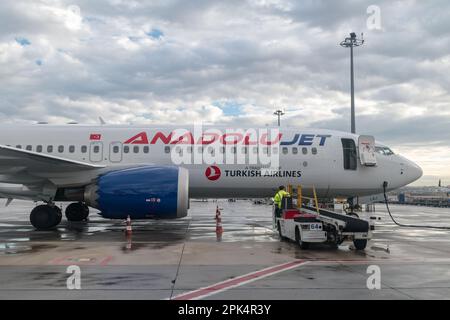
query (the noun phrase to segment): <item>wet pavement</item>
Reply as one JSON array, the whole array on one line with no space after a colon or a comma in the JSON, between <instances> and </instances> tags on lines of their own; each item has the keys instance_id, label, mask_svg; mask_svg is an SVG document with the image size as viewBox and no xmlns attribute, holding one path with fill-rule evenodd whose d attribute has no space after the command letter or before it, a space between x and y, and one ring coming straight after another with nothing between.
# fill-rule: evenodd
<instances>
[{"instance_id":1,"label":"wet pavement","mask_svg":"<svg viewBox=\"0 0 450 320\"><path fill-rule=\"evenodd\" d=\"M92 211L89 222L69 223L64 219L56 231L35 231L29 222L29 213L34 204L23 201L15 201L8 207L4 207L2 199L0 211L0 299L168 299L187 296L191 292L199 292L198 297L206 299L443 299L450 299L450 231L396 227L390 220L383 205L378 205L376 214L382 219L377 221L373 239L364 252L354 251L350 243L345 243L336 250L326 245L314 245L308 250L302 250L294 243L280 242L276 232L272 231L271 206L255 205L249 201L228 202L224 200L204 202L192 201L188 217L178 220L134 221L132 238L125 237L123 221L105 220ZM390 206L395 218L404 223L450 225L450 209L403 206ZM379 266L381 273L381 289L368 290L368 266ZM71 274L66 271L72 265L80 266L80 290L68 290L67 281ZM222 209L222 221L224 232L218 237L214 217L217 203ZM276 272L265 273L261 271L273 267ZM297 260L299 265L284 267Z\"/></svg>"}]
</instances>

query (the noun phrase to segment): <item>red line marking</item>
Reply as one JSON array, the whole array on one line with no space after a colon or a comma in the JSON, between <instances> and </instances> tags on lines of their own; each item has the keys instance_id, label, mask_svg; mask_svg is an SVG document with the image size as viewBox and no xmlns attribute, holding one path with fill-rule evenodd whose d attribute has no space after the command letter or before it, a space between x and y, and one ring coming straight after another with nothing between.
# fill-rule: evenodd
<instances>
[{"instance_id":1,"label":"red line marking","mask_svg":"<svg viewBox=\"0 0 450 320\"><path fill-rule=\"evenodd\" d=\"M71 256L65 256L63 257L57 258L50 261L50 264L66 266L73 265L96 265L95 261L76 261L75 258ZM112 256L107 256L97 264L104 266L108 264L113 258ZM70 261L70 259L74 259L73 261Z\"/></svg>"},{"instance_id":2,"label":"red line marking","mask_svg":"<svg viewBox=\"0 0 450 320\"><path fill-rule=\"evenodd\" d=\"M62 261L66 260L71 256L63 256L65 257L56 258L50 261L50 264L61 264Z\"/></svg>"},{"instance_id":3,"label":"red line marking","mask_svg":"<svg viewBox=\"0 0 450 320\"><path fill-rule=\"evenodd\" d=\"M414 262L421 262L424 260L420 259L381 259L365 260L343 259L337 259L339 260L331 259L320 259L316 260L312 259L308 261L312 262L310 263L359 263L363 264L384 263L400 263L405 262L409 263ZM449 259L445 259L446 261Z\"/></svg>"},{"instance_id":4,"label":"red line marking","mask_svg":"<svg viewBox=\"0 0 450 320\"><path fill-rule=\"evenodd\" d=\"M294 268L307 263L307 261L301 260L297 260L295 261L286 263L267 268L231 279L220 282L207 287L202 288L175 296L172 300L187 300L200 298L200 297L223 291L229 288L238 286L248 282L254 281L260 278L269 276L276 273L286 270Z\"/></svg>"},{"instance_id":5,"label":"red line marking","mask_svg":"<svg viewBox=\"0 0 450 320\"><path fill-rule=\"evenodd\" d=\"M108 256L100 262L100 265L103 266L107 265L113 258L112 256Z\"/></svg>"}]
</instances>

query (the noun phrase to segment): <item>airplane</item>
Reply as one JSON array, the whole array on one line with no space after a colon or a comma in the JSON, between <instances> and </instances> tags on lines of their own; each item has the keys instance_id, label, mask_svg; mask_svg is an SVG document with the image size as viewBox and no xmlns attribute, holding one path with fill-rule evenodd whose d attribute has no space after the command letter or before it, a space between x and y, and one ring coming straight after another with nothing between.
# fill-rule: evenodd
<instances>
[{"instance_id":1,"label":"airplane","mask_svg":"<svg viewBox=\"0 0 450 320\"><path fill-rule=\"evenodd\" d=\"M156 126L90 125L68 124L64 125L31 124L27 125L1 125L0 130L0 197L8 199L7 205L14 199L23 199L43 203L34 207L30 214L30 222L38 230L54 229L62 220L62 212L54 202L72 202L64 209L68 221L81 221L87 219L90 207L98 209L101 216L108 219L169 219L186 217L190 198L260 198L273 196L279 185L301 185L305 196L312 195L314 187L319 198L352 197L377 194L383 191L383 183L388 182L387 191L393 190L413 182L422 176L422 169L411 161L395 153L386 145L376 142L373 136L359 135L339 131L270 127L252 129L230 128L211 126Z\"/></svg>"}]
</instances>

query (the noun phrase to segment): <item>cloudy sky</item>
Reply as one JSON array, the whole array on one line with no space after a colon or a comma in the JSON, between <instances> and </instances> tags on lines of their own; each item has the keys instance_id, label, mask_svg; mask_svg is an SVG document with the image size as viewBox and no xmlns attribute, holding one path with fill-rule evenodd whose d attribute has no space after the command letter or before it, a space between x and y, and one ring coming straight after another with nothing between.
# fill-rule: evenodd
<instances>
[{"instance_id":1,"label":"cloudy sky","mask_svg":"<svg viewBox=\"0 0 450 320\"><path fill-rule=\"evenodd\" d=\"M0 5L0 122L36 122L65 123L71 121L96 124L99 115L111 123L191 123L200 119L208 123L233 124L243 126L274 124L276 119L272 114L276 105L286 110L282 124L307 128L322 128L349 130L349 51L338 45L351 31L364 34L365 46L355 49L357 133L372 134L398 152L417 162L424 170L424 176L416 185L437 185L439 177L450 186L450 3L446 0L420 1L334 1L243 0L211 1L156 0L146 1L104 0L48 0L34 1L1 0Z\"/></svg>"}]
</instances>

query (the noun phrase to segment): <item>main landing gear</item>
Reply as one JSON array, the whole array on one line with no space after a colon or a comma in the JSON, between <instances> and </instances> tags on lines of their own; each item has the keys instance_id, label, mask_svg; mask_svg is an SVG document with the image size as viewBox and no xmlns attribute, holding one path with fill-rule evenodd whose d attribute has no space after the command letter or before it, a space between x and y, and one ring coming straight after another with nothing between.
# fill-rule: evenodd
<instances>
[{"instance_id":1,"label":"main landing gear","mask_svg":"<svg viewBox=\"0 0 450 320\"><path fill-rule=\"evenodd\" d=\"M88 206L81 202L75 202L77 203L72 203L66 208L65 213L66 217L68 221L76 222L86 220L89 214L89 210Z\"/></svg>"},{"instance_id":2,"label":"main landing gear","mask_svg":"<svg viewBox=\"0 0 450 320\"><path fill-rule=\"evenodd\" d=\"M41 230L47 230L52 229L58 225L61 221L62 217L62 213L60 208L59 208L53 204L47 204L45 205L41 205L37 206L31 211L30 218L31 223L36 229Z\"/></svg>"},{"instance_id":3,"label":"main landing gear","mask_svg":"<svg viewBox=\"0 0 450 320\"><path fill-rule=\"evenodd\" d=\"M38 230L50 230L55 228L61 221L62 217L62 213L61 209L56 206L52 203L37 206L30 212L30 221L33 226ZM89 210L88 206L80 202L69 204L66 209L65 214L68 221L81 221L86 220L89 214Z\"/></svg>"}]
</instances>

